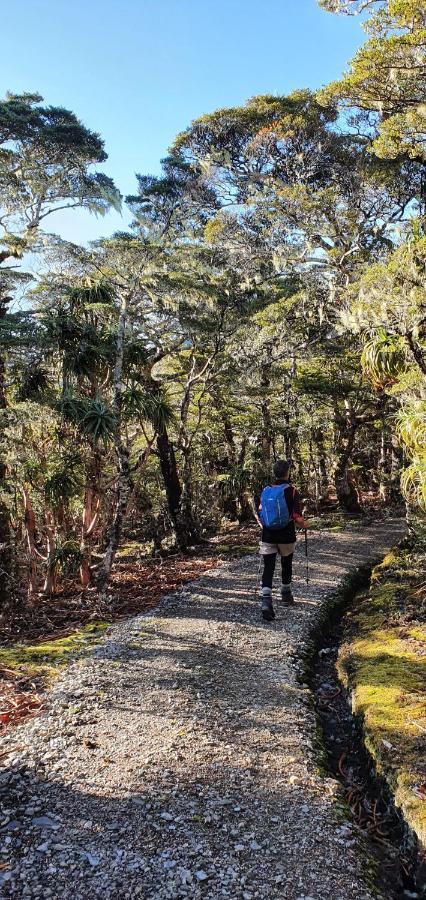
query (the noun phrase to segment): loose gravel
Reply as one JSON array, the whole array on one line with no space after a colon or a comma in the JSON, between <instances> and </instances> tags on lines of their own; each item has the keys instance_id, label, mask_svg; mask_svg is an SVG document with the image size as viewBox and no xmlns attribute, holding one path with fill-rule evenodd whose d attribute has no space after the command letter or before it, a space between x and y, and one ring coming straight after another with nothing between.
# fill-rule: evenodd
<instances>
[{"instance_id":1,"label":"loose gravel","mask_svg":"<svg viewBox=\"0 0 426 900\"><path fill-rule=\"evenodd\" d=\"M325 598L348 570L387 550L403 533L401 522L311 536L311 581L305 585L302 542L297 551L294 607L287 609L276 603L276 623L262 623L253 595L259 562L252 556L216 569L162 601L156 611L114 625L90 657L78 659L63 672L48 695L44 713L9 732L3 741L0 784L3 806L0 822L0 896L6 898L82 898L164 900L171 898L323 900L370 900L377 895L369 885L363 835L343 816L338 783L318 770L315 716L308 687L297 680L300 658Z\"/></svg>"}]
</instances>

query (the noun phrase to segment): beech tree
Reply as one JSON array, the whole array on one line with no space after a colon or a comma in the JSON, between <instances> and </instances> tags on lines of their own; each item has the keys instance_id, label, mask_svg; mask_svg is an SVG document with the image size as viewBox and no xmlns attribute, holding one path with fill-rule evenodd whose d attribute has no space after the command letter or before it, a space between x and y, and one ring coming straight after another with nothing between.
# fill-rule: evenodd
<instances>
[{"instance_id":1,"label":"beech tree","mask_svg":"<svg viewBox=\"0 0 426 900\"><path fill-rule=\"evenodd\" d=\"M341 134L334 128L335 114L333 109L321 109L311 93L296 92L288 98L261 97L252 99L242 108L222 110L198 120L176 140L176 148L201 167L203 180L216 195L220 210L206 228L206 237L217 244L226 243L234 254L236 262L257 285L282 282L291 277L300 279L299 300L313 313L314 321L305 331L303 343L306 348L316 343L323 332L326 344L330 327L336 330L345 304L345 288L356 278L368 261L384 258L393 246L395 226L407 217L421 185L421 170L418 164L381 161L370 154L370 138L352 134ZM340 405L336 396L335 423L340 437L336 445L335 486L342 506L351 509L359 508L349 474L358 420L349 394ZM269 377L273 356L273 342L265 341L262 377L263 388L270 391ZM271 451L269 401L266 397L262 407L266 463ZM289 357L300 356L289 340L287 350ZM343 435L349 430L352 436L349 442Z\"/></svg>"},{"instance_id":2,"label":"beech tree","mask_svg":"<svg viewBox=\"0 0 426 900\"><path fill-rule=\"evenodd\" d=\"M425 107L426 77L425 37L426 29L426 0L320 0L322 6L330 11L352 14L367 10L370 14L365 24L369 39L359 50L350 64L349 72L341 79L324 88L319 95L320 101L328 104L335 101L351 110L355 108L375 112L377 119L378 133L373 142L374 153L383 158L397 158L402 155L424 159L426 150L426 112Z\"/></svg>"}]
</instances>

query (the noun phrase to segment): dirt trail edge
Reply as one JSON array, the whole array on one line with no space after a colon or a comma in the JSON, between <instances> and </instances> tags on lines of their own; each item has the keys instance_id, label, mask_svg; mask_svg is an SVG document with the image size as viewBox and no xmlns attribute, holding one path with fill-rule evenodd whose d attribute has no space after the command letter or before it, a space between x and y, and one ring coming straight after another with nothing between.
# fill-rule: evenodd
<instances>
[{"instance_id":1,"label":"dirt trail edge","mask_svg":"<svg viewBox=\"0 0 426 900\"><path fill-rule=\"evenodd\" d=\"M311 582L304 584L303 541L297 549L295 592L297 603L290 611L276 604L277 618L272 626L261 622L253 594L258 562L252 556L214 570L163 601L154 612L114 625L92 656L68 666L49 694L44 714L11 731L2 743L0 786L5 812L0 822L0 897L10 898L144 898L150 900L168 898L284 898L288 900L370 900L375 894L369 886L361 834L343 819L336 800L337 782L318 773L314 747L316 724L309 691L297 683L294 655L307 639L323 602L348 570L386 552L404 532L403 522L391 522L336 534L324 533L311 537Z\"/></svg>"}]
</instances>

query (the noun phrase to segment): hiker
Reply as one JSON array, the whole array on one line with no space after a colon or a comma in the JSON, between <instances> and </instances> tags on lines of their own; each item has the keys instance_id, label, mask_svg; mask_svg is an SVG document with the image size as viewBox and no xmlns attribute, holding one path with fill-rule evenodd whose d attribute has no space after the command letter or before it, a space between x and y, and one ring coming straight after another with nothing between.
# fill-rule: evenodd
<instances>
[{"instance_id":1,"label":"hiker","mask_svg":"<svg viewBox=\"0 0 426 900\"><path fill-rule=\"evenodd\" d=\"M275 617L272 599L272 586L277 554L281 557L282 580L281 595L283 604L288 606L294 603L291 587L293 554L295 549L296 537L295 522L304 529L308 526L301 513L300 498L298 492L289 482L291 463L280 459L273 464L274 484L263 489L258 506L258 523L262 528L259 551L263 558L263 569L261 595L261 609L263 620L272 621Z\"/></svg>"}]
</instances>

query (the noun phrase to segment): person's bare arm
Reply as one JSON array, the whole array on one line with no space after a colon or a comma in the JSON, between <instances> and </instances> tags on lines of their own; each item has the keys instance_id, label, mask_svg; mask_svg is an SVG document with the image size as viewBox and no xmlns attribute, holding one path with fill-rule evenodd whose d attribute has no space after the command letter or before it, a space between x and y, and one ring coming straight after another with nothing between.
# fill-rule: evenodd
<instances>
[{"instance_id":1,"label":"person's bare arm","mask_svg":"<svg viewBox=\"0 0 426 900\"><path fill-rule=\"evenodd\" d=\"M298 527L302 529L307 529L307 521L303 515L302 512L300 497L297 491L294 489L294 500L293 519Z\"/></svg>"},{"instance_id":2,"label":"person's bare arm","mask_svg":"<svg viewBox=\"0 0 426 900\"><path fill-rule=\"evenodd\" d=\"M259 527L262 528L263 526L261 521L259 515L254 496L252 495L251 495L249 500L252 511L255 519Z\"/></svg>"},{"instance_id":3,"label":"person's bare arm","mask_svg":"<svg viewBox=\"0 0 426 900\"><path fill-rule=\"evenodd\" d=\"M306 519L302 516L294 512L293 517L293 518L295 522L300 528L305 529L309 526Z\"/></svg>"}]
</instances>

